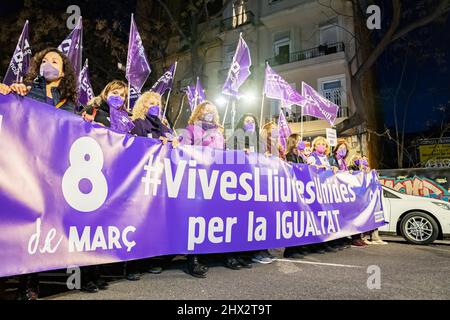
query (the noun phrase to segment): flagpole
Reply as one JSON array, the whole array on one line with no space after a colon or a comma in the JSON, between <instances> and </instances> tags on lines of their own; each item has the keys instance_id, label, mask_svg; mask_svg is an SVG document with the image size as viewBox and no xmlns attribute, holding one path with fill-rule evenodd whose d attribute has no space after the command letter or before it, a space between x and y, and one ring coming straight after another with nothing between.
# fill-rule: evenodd
<instances>
[{"instance_id":1,"label":"flagpole","mask_svg":"<svg viewBox=\"0 0 450 320\"><path fill-rule=\"evenodd\" d=\"M134 14L132 12L131 16L130 29L129 36L129 40L127 56L127 64L126 69L127 69L129 62L128 60L129 56L131 38L131 34L133 22L133 18ZM130 109L130 96L131 86L129 78L128 80L128 101L127 110L129 113ZM127 71L126 72L127 74Z\"/></svg>"},{"instance_id":2,"label":"flagpole","mask_svg":"<svg viewBox=\"0 0 450 320\"><path fill-rule=\"evenodd\" d=\"M81 36L80 43L81 41L80 46L81 46L80 51L80 66L78 72L78 78L81 72L82 66L82 56L83 50L82 52L83 48L83 34L82 19L82 15L81 17L80 15L79 22L81 22L80 29L81 27Z\"/></svg>"},{"instance_id":3,"label":"flagpole","mask_svg":"<svg viewBox=\"0 0 450 320\"><path fill-rule=\"evenodd\" d=\"M17 73L16 79L16 83L21 83L22 83L23 79L23 74L22 76L23 70L23 58L24 54L25 38L25 34L24 37L21 39L18 40L22 40L20 46L21 44L22 60L22 64L21 71ZM25 29L29 23L29 20L26 20L23 30L25 30ZM20 82L19 81L20 78ZM23 34L23 31L22 32ZM21 35L22 37L22 34Z\"/></svg>"},{"instance_id":4,"label":"flagpole","mask_svg":"<svg viewBox=\"0 0 450 320\"><path fill-rule=\"evenodd\" d=\"M174 71L172 75L172 85L169 90L169 91L166 101L164 111L163 118L167 117L166 116L166 111L168 106L168 102L170 98L173 84L177 67L177 61L175 62Z\"/></svg>"},{"instance_id":5,"label":"flagpole","mask_svg":"<svg viewBox=\"0 0 450 320\"><path fill-rule=\"evenodd\" d=\"M301 106L301 139L303 142L303 106Z\"/></svg>"},{"instance_id":6,"label":"flagpole","mask_svg":"<svg viewBox=\"0 0 450 320\"><path fill-rule=\"evenodd\" d=\"M225 111L222 123L222 127L224 127L226 119L226 118L228 111L229 105L231 100L231 96L228 96L228 98Z\"/></svg>"},{"instance_id":7,"label":"flagpole","mask_svg":"<svg viewBox=\"0 0 450 320\"><path fill-rule=\"evenodd\" d=\"M235 124L236 106L236 101L235 97L232 97L231 112L231 125L232 133L234 133L235 128Z\"/></svg>"}]
</instances>

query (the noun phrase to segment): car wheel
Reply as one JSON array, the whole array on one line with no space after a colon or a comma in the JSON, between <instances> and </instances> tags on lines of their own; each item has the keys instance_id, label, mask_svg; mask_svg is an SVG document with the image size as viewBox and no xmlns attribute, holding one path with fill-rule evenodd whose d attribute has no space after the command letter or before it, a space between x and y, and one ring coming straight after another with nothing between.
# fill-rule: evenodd
<instances>
[{"instance_id":1,"label":"car wheel","mask_svg":"<svg viewBox=\"0 0 450 320\"><path fill-rule=\"evenodd\" d=\"M413 244L424 245L433 243L438 237L439 229L435 219L428 214L421 212L410 212L402 219L400 229L402 236L409 242Z\"/></svg>"}]
</instances>

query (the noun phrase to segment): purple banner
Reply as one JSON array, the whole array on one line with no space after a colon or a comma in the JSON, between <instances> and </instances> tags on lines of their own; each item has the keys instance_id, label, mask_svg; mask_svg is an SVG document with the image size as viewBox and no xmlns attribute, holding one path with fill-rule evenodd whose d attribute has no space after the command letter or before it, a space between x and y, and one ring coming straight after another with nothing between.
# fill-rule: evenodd
<instances>
[{"instance_id":1,"label":"purple banner","mask_svg":"<svg viewBox=\"0 0 450 320\"><path fill-rule=\"evenodd\" d=\"M82 21L82 17L80 17L76 26L68 36L57 48L66 55L70 61L74 70L76 77L78 78L81 71L82 63L82 36L83 30Z\"/></svg>"},{"instance_id":2,"label":"purple banner","mask_svg":"<svg viewBox=\"0 0 450 320\"><path fill-rule=\"evenodd\" d=\"M78 100L81 105L86 106L90 100L94 97L94 95L89 75L88 60L86 59L83 69L82 69L80 74L78 86L79 86L79 98Z\"/></svg>"},{"instance_id":3,"label":"purple banner","mask_svg":"<svg viewBox=\"0 0 450 320\"><path fill-rule=\"evenodd\" d=\"M6 74L3 80L4 84L10 85L14 83L22 82L24 78L28 71L32 54L31 48L29 42L29 36L28 27L29 23L28 20L25 23L23 30L19 39L13 56L8 67Z\"/></svg>"},{"instance_id":4,"label":"purple banner","mask_svg":"<svg viewBox=\"0 0 450 320\"><path fill-rule=\"evenodd\" d=\"M326 120L332 125L333 125L337 117L339 106L324 98L310 86L302 81L302 94L307 101L304 105L303 110L303 114L313 116L322 119Z\"/></svg>"},{"instance_id":5,"label":"purple banner","mask_svg":"<svg viewBox=\"0 0 450 320\"><path fill-rule=\"evenodd\" d=\"M132 14L131 19L130 33L128 49L126 71L126 77L130 84L140 92L146 81L151 71L150 67L147 60L141 38L137 29L134 18Z\"/></svg>"},{"instance_id":6,"label":"purple banner","mask_svg":"<svg viewBox=\"0 0 450 320\"><path fill-rule=\"evenodd\" d=\"M381 205L381 187L375 172L353 174L320 170L306 165L290 165L277 158L240 151L227 151L183 145L173 149L170 144L162 145L161 141L119 133L99 125L87 123L76 115L27 98L0 95L0 262L0 277L77 266L109 263L170 254L231 252L285 247L326 241L375 229L385 223ZM22 130L25 122L28 130ZM45 143L41 142L45 132Z\"/></svg>"},{"instance_id":7,"label":"purple banner","mask_svg":"<svg viewBox=\"0 0 450 320\"><path fill-rule=\"evenodd\" d=\"M251 57L249 48L241 34L239 40L238 45L231 64L226 81L223 87L222 92L223 94L232 96L237 97L239 96L238 91L239 88L251 74L250 70L251 62Z\"/></svg>"}]
</instances>

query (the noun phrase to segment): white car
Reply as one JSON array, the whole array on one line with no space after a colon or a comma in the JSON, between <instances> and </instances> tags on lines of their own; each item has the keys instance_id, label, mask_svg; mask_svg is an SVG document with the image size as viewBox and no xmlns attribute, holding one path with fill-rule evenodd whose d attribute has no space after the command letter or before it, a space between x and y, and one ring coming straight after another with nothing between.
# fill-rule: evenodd
<instances>
[{"instance_id":1,"label":"white car","mask_svg":"<svg viewBox=\"0 0 450 320\"><path fill-rule=\"evenodd\" d=\"M432 243L437 239L442 239L450 237L450 203L436 199L403 194L389 188L383 186L383 207L385 218L389 223L380 228L379 231L399 235L405 238L410 243L423 245Z\"/></svg>"}]
</instances>

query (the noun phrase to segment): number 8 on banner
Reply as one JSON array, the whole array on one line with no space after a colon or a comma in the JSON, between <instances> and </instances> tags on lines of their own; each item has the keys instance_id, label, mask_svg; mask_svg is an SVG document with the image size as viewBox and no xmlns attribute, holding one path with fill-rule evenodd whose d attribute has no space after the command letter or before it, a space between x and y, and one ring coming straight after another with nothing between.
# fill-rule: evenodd
<instances>
[{"instance_id":1,"label":"number 8 on banner","mask_svg":"<svg viewBox=\"0 0 450 320\"><path fill-rule=\"evenodd\" d=\"M65 173L62 180L62 191L65 199L70 206L77 211L86 212L90 212L94 211L103 205L107 197L108 187L106 179L101 170L102 170L104 160L102 150L99 144L93 138L87 137L82 137L75 141L72 146L69 154L70 166ZM85 179L91 183L92 187L89 193L84 193L80 190L79 183Z\"/></svg>"}]
</instances>

